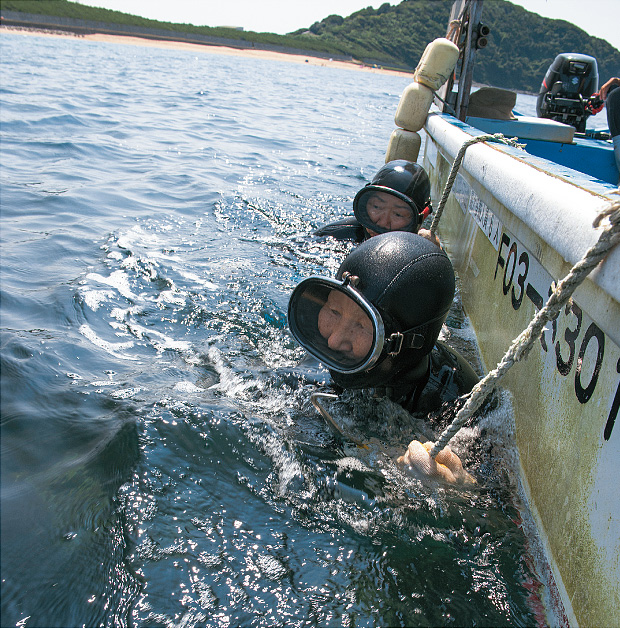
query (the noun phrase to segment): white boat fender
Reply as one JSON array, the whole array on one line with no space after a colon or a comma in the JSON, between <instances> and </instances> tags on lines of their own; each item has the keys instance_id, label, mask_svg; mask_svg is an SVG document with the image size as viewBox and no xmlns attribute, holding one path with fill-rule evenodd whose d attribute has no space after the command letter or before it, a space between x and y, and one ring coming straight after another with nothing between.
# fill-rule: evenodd
<instances>
[{"instance_id":1,"label":"white boat fender","mask_svg":"<svg viewBox=\"0 0 620 628\"><path fill-rule=\"evenodd\" d=\"M416 132L409 131L401 128L396 128L391 134L386 153L385 162L396 160L406 160L412 162L416 162L418 157L421 145L421 136Z\"/></svg>"},{"instance_id":2,"label":"white boat fender","mask_svg":"<svg viewBox=\"0 0 620 628\"><path fill-rule=\"evenodd\" d=\"M459 57L459 49L457 45L445 38L438 38L428 44L418 64L414 73L414 81L423 85L429 88L433 91L437 91L448 79L453 72Z\"/></svg>"},{"instance_id":3,"label":"white boat fender","mask_svg":"<svg viewBox=\"0 0 620 628\"><path fill-rule=\"evenodd\" d=\"M395 115L395 124L401 128L411 132L417 132L424 126L428 112L433 100L433 91L429 88L415 81L406 87L401 96Z\"/></svg>"},{"instance_id":4,"label":"white boat fender","mask_svg":"<svg viewBox=\"0 0 620 628\"><path fill-rule=\"evenodd\" d=\"M459 49L457 45L445 38L439 38L428 44L414 72L414 81L406 87L401 96L395 117L396 125L408 131L417 132L423 127L429 110L433 100L433 92L440 88L447 80L454 70L459 56Z\"/></svg>"}]
</instances>

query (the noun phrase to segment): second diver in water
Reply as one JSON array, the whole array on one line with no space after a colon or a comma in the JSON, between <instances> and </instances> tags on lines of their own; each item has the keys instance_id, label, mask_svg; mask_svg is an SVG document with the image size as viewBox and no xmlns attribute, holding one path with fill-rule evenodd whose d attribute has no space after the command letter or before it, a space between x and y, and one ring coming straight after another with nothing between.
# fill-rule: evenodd
<instances>
[{"instance_id":1,"label":"second diver in water","mask_svg":"<svg viewBox=\"0 0 620 628\"><path fill-rule=\"evenodd\" d=\"M312 277L300 282L291 295L288 312L290 331L304 348L328 368L337 389L373 389L376 394L390 398L410 412L429 413L469 392L479 378L461 355L437 339L454 298L455 278L451 262L441 249L417 234L404 232L392 232L373 237L352 251L342 263L335 279L324 277ZM447 448L433 461L428 455L429 446L413 441L399 461L427 475L437 475L451 482L469 480L458 458Z\"/></svg>"},{"instance_id":2,"label":"second diver in water","mask_svg":"<svg viewBox=\"0 0 620 628\"><path fill-rule=\"evenodd\" d=\"M357 193L353 202L354 216L324 226L313 233L317 236L331 236L341 240L350 240L356 243L360 243L376 235L392 231L401 231L418 233L439 246L439 240L427 230L421 228L423 221L432 211L430 192L430 181L423 167L416 163L403 160L395 160L387 163L376 173L371 182Z\"/></svg>"}]
</instances>

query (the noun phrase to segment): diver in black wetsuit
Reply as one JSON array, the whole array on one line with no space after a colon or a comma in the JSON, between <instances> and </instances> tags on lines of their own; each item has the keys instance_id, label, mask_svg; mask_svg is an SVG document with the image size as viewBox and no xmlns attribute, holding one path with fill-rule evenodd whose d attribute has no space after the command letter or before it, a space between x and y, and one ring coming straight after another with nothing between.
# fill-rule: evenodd
<instances>
[{"instance_id":1,"label":"diver in black wetsuit","mask_svg":"<svg viewBox=\"0 0 620 628\"><path fill-rule=\"evenodd\" d=\"M418 233L430 240L430 231L420 228L424 220L432 211L430 195L430 182L424 169L419 164L403 160L394 160L386 164L377 172L372 181L356 194L353 203L355 217L347 218L327 225L315 231L313 235L320 236L331 236L341 240L350 240L356 243L360 243L378 234L390 231L404 231ZM436 237L433 242L440 245Z\"/></svg>"},{"instance_id":2,"label":"diver in black wetsuit","mask_svg":"<svg viewBox=\"0 0 620 628\"><path fill-rule=\"evenodd\" d=\"M294 290L289 301L288 316L291 333L304 348L328 368L337 389L373 389L375 393L390 398L411 412L429 413L469 392L479 379L464 357L437 339L453 300L455 287L454 269L446 254L433 244L419 235L405 232L391 232L371 238L352 251L343 262L335 279L312 277L301 282Z\"/></svg>"}]
</instances>

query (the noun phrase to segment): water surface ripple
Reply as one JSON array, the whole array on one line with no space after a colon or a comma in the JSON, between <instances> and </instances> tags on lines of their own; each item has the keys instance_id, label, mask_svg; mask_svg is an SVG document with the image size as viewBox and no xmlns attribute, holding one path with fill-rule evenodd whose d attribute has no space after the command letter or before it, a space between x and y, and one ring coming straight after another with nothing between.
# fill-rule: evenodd
<instances>
[{"instance_id":1,"label":"water surface ripple","mask_svg":"<svg viewBox=\"0 0 620 628\"><path fill-rule=\"evenodd\" d=\"M366 454L335 438L308 402L312 385L296 386L282 375L304 356L286 330L286 306L293 285L310 274L334 274L349 245L319 242L308 235L315 227L350 213L352 197L381 165L396 106L407 79L322 67L180 51L3 33L1 38L2 334L2 626L323 626L532 625L536 620L537 579L531 567L503 451L491 452L479 429L468 430L459 446L481 484L472 492L425 486L402 475L390 460L422 424L370 399L350 399L352 430L368 419L375 428L374 445ZM446 333L455 340L471 341L465 322L456 312ZM498 434L502 406L488 417L484 434Z\"/></svg>"}]
</instances>

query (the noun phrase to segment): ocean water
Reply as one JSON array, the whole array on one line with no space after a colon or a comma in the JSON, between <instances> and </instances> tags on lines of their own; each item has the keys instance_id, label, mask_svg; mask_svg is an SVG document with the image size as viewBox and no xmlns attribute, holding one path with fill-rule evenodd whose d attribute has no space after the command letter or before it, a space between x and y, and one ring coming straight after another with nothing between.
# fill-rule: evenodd
<instances>
[{"instance_id":1,"label":"ocean water","mask_svg":"<svg viewBox=\"0 0 620 628\"><path fill-rule=\"evenodd\" d=\"M312 229L351 212L351 199L382 163L396 105L408 79L317 66L69 39L2 33L0 86L2 246L1 626L529 626L542 623L541 604L548 592L536 572L511 471L509 400L500 399L477 426L464 431L455 446L479 482L473 490L426 485L402 473L393 461L413 436L432 428L382 402L355 395L343 401L342 419L369 437L370 449L362 451L334 434L308 402L319 385L297 383L291 374L304 354L287 333L286 310L290 291L303 277L334 273L350 245L314 240ZM445 331L446 338L466 349L473 337L457 307Z\"/></svg>"}]
</instances>

